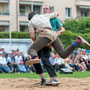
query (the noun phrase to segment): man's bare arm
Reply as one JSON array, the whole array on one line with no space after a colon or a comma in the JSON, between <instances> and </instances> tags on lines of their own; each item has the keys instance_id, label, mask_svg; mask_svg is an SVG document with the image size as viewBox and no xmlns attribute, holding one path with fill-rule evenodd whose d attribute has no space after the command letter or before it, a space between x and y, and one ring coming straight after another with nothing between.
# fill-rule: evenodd
<instances>
[{"instance_id":1,"label":"man's bare arm","mask_svg":"<svg viewBox=\"0 0 90 90\"><path fill-rule=\"evenodd\" d=\"M59 29L61 31L57 31L57 35L59 36L59 35L64 33L65 32L65 28L63 26L59 27Z\"/></svg>"},{"instance_id":2,"label":"man's bare arm","mask_svg":"<svg viewBox=\"0 0 90 90\"><path fill-rule=\"evenodd\" d=\"M51 13L43 14L48 17L50 18L48 19L52 19L55 18L59 16L59 13L57 12L53 12L55 13Z\"/></svg>"}]
</instances>

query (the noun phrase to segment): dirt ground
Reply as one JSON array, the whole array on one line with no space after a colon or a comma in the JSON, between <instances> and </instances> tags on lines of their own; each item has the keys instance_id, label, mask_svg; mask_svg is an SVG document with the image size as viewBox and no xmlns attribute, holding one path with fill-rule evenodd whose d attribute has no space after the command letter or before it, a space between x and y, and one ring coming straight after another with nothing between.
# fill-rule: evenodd
<instances>
[{"instance_id":1,"label":"dirt ground","mask_svg":"<svg viewBox=\"0 0 90 90\"><path fill-rule=\"evenodd\" d=\"M73 78L62 78L58 79L60 82L61 83L57 86L41 86L40 83L40 79L34 79L22 78L19 78L15 79L0 79L0 90L90 90L90 78L83 78L79 79Z\"/></svg>"}]
</instances>

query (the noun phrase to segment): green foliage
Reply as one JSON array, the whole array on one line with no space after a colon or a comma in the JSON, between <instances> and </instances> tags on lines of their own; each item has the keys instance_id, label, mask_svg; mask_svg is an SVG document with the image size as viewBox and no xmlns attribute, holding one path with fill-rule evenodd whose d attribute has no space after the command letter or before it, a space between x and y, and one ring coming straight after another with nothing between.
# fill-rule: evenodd
<instances>
[{"instance_id":1,"label":"green foliage","mask_svg":"<svg viewBox=\"0 0 90 90\"><path fill-rule=\"evenodd\" d=\"M78 24L77 28L78 27L79 27L77 31L80 33L84 33L85 31L84 30L86 27L86 23L84 19L79 19Z\"/></svg>"},{"instance_id":2,"label":"green foliage","mask_svg":"<svg viewBox=\"0 0 90 90\"><path fill-rule=\"evenodd\" d=\"M90 17L86 18L79 18L78 20L72 19L68 19L64 21L64 26L66 30L69 30L74 33L80 33L85 34L86 33L90 33Z\"/></svg>"},{"instance_id":3,"label":"green foliage","mask_svg":"<svg viewBox=\"0 0 90 90\"><path fill-rule=\"evenodd\" d=\"M78 31L79 27L77 27L78 25L78 21L74 19L67 19L63 22L65 23L63 24L65 29L68 30L69 30L75 33Z\"/></svg>"},{"instance_id":4,"label":"green foliage","mask_svg":"<svg viewBox=\"0 0 90 90\"><path fill-rule=\"evenodd\" d=\"M90 43L90 17L86 17L88 18L80 18L77 20L73 19L69 19L65 20L63 26L64 24L64 27L66 30L65 34L61 35L60 38L65 47L65 48L69 45L75 41L78 36L81 36ZM90 49L90 48L84 45L80 45L81 49L82 48Z\"/></svg>"},{"instance_id":5,"label":"green foliage","mask_svg":"<svg viewBox=\"0 0 90 90\"><path fill-rule=\"evenodd\" d=\"M90 29L90 17L87 17L86 19L85 17L86 27Z\"/></svg>"},{"instance_id":6,"label":"green foliage","mask_svg":"<svg viewBox=\"0 0 90 90\"><path fill-rule=\"evenodd\" d=\"M30 36L28 32L12 32L12 33L11 37L14 38L18 39L25 38L30 38ZM9 32L0 32L0 38L9 38Z\"/></svg>"},{"instance_id":7,"label":"green foliage","mask_svg":"<svg viewBox=\"0 0 90 90\"><path fill-rule=\"evenodd\" d=\"M9 32L0 32L0 38L9 38Z\"/></svg>"},{"instance_id":8,"label":"green foliage","mask_svg":"<svg viewBox=\"0 0 90 90\"><path fill-rule=\"evenodd\" d=\"M12 32L12 38L20 38L18 39L25 38L30 38L30 34L27 32Z\"/></svg>"},{"instance_id":9,"label":"green foliage","mask_svg":"<svg viewBox=\"0 0 90 90\"><path fill-rule=\"evenodd\" d=\"M64 33L66 34L60 35L61 42L63 43L63 44L65 48L71 44L76 40L78 36L81 36L90 43L90 34L83 34L77 33L79 34L73 33L69 30L68 30ZM90 48L84 45L80 45L81 48L90 49Z\"/></svg>"}]
</instances>

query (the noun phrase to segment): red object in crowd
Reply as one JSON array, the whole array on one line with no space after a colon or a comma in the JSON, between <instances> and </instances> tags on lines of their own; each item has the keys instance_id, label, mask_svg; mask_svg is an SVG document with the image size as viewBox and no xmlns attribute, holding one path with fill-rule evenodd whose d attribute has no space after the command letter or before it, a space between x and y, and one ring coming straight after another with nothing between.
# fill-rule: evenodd
<instances>
[{"instance_id":1,"label":"red object in crowd","mask_svg":"<svg viewBox=\"0 0 90 90\"><path fill-rule=\"evenodd\" d=\"M87 53L84 51L83 54L84 55Z\"/></svg>"},{"instance_id":2,"label":"red object in crowd","mask_svg":"<svg viewBox=\"0 0 90 90\"><path fill-rule=\"evenodd\" d=\"M20 63L21 64L25 63L21 60Z\"/></svg>"}]
</instances>

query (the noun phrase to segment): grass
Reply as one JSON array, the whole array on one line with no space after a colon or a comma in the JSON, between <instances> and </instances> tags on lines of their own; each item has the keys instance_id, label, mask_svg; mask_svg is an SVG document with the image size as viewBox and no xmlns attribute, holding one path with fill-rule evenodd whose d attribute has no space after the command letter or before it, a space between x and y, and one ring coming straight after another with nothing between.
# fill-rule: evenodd
<instances>
[{"instance_id":1,"label":"grass","mask_svg":"<svg viewBox=\"0 0 90 90\"><path fill-rule=\"evenodd\" d=\"M35 73L10 73L12 74L1 73L0 76L0 78L26 78L39 79L40 78L39 75L38 75ZM73 74L61 74L57 72L58 79L59 78L67 77L70 78L85 78L90 77L90 71L86 72L73 72ZM46 78L49 78L48 72L47 74L46 72L44 73Z\"/></svg>"}]
</instances>

